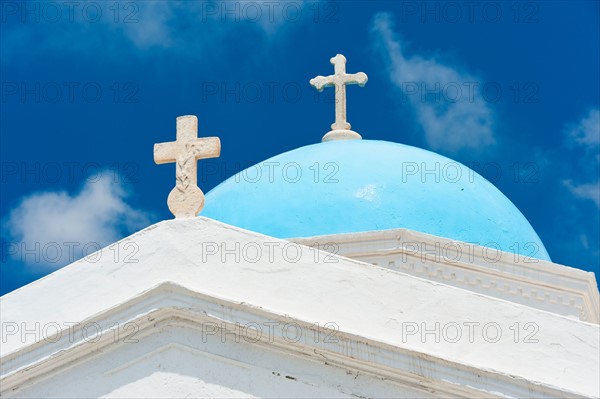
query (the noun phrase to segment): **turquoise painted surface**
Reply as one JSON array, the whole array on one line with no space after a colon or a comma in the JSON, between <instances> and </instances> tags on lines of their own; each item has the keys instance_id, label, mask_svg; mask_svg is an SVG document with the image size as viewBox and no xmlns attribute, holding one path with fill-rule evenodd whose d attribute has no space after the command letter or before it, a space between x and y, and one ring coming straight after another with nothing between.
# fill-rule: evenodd
<instances>
[{"instance_id":1,"label":"turquoise painted surface","mask_svg":"<svg viewBox=\"0 0 600 399\"><path fill-rule=\"evenodd\" d=\"M352 140L321 143L302 147L276 156L236 174L209 192L202 215L239 227L279 238L304 237L331 234L400 228L406 228L443 237L486 246L545 260L550 260L544 245L530 224L513 203L488 181L464 165L432 152L405 145L383 141Z\"/></svg>"}]
</instances>

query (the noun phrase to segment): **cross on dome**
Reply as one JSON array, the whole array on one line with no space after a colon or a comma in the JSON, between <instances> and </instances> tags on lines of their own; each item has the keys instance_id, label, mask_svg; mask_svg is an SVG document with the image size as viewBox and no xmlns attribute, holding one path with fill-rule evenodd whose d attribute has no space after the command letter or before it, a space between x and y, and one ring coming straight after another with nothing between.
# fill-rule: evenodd
<instances>
[{"instance_id":1,"label":"cross on dome","mask_svg":"<svg viewBox=\"0 0 600 399\"><path fill-rule=\"evenodd\" d=\"M197 185L197 160L209 158L219 157L221 148L220 139L217 137L197 138L198 120L196 116L188 115L177 117L176 122L176 141L154 144L154 160L156 164L176 163L176 184L169 194L167 201L170 210L176 218L193 218L204 208L204 195Z\"/></svg>"},{"instance_id":2,"label":"cross on dome","mask_svg":"<svg viewBox=\"0 0 600 399\"><path fill-rule=\"evenodd\" d=\"M329 60L334 66L334 74L325 77L320 75L310 80L310 84L320 92L326 87L335 87L335 121L331 126L332 130L323 137L322 141L340 140L347 139L361 139L362 137L357 133L351 130L351 125L347 122L346 115L346 85L353 84L357 84L362 87L367 83L368 79L367 75L362 72L351 74L346 74L346 59L342 54L338 54Z\"/></svg>"}]
</instances>

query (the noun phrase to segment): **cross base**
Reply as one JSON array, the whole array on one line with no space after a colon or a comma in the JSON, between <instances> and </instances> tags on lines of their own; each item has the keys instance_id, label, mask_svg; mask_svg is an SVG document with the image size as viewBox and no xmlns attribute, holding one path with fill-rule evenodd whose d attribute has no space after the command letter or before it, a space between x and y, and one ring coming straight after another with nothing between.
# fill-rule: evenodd
<instances>
[{"instance_id":1,"label":"cross base","mask_svg":"<svg viewBox=\"0 0 600 399\"><path fill-rule=\"evenodd\" d=\"M176 218L193 218L197 216L204 207L205 197L202 191L196 185L190 185L185 189L181 189L176 186L170 191L167 201L169 209Z\"/></svg>"},{"instance_id":2,"label":"cross base","mask_svg":"<svg viewBox=\"0 0 600 399\"><path fill-rule=\"evenodd\" d=\"M332 130L323 136L322 141L323 142L339 140L347 140L362 139L361 135L351 130L341 129L335 129L337 130Z\"/></svg>"}]
</instances>

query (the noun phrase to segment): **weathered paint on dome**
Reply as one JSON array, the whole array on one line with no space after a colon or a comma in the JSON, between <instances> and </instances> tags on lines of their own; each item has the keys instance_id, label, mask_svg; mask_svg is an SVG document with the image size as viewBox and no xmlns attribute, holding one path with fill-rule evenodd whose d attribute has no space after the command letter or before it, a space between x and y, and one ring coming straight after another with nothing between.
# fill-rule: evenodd
<instances>
[{"instance_id":1,"label":"weathered paint on dome","mask_svg":"<svg viewBox=\"0 0 600 399\"><path fill-rule=\"evenodd\" d=\"M278 155L236 174L206 194L206 205L201 215L243 228L279 238L301 237L400 228L404 228L461 241L478 244L545 260L550 260L544 245L528 221L508 198L484 178L460 163L426 150L391 142L364 140L349 140L320 143L303 147Z\"/></svg>"}]
</instances>

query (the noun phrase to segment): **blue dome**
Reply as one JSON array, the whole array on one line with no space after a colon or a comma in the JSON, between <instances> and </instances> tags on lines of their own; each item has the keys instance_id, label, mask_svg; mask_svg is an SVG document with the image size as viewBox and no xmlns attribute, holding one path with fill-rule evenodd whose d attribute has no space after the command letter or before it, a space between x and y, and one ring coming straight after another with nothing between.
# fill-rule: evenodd
<instances>
[{"instance_id":1,"label":"blue dome","mask_svg":"<svg viewBox=\"0 0 600 399\"><path fill-rule=\"evenodd\" d=\"M548 253L534 229L516 207L491 183L464 165L432 152L405 145L382 141L360 140L343 140L326 142L303 147L278 155L242 171L223 182L208 193L202 215L229 224L279 238L303 237L399 228L404 228L461 241L496 248L508 252L515 252L545 260L550 260Z\"/></svg>"}]
</instances>

